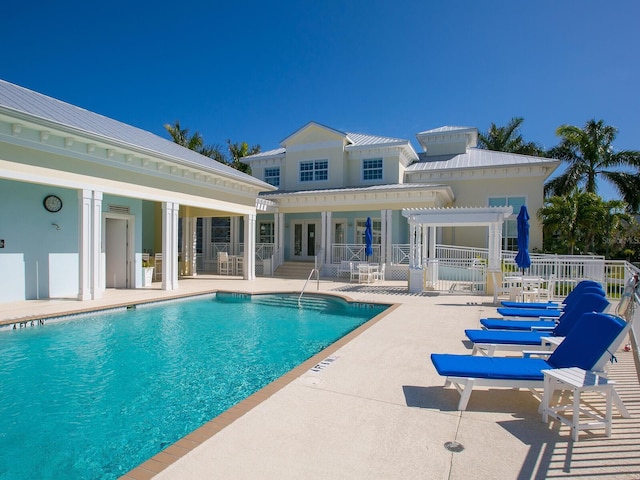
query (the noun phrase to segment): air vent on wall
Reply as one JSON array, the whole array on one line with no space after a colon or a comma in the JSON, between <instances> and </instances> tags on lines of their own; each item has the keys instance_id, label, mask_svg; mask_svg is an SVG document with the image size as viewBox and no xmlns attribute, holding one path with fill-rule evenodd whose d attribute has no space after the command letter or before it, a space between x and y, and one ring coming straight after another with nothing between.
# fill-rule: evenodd
<instances>
[{"instance_id":1,"label":"air vent on wall","mask_svg":"<svg viewBox=\"0 0 640 480\"><path fill-rule=\"evenodd\" d=\"M130 214L130 207L126 206L118 205L111 205L110 203L109 208L109 212L111 213L126 214Z\"/></svg>"}]
</instances>

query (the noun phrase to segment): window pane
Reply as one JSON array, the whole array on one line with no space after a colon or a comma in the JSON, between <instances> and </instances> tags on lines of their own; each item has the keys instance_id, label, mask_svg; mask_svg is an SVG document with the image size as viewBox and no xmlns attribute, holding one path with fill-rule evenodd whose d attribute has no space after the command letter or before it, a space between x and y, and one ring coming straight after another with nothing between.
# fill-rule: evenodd
<instances>
[{"instance_id":1,"label":"window pane","mask_svg":"<svg viewBox=\"0 0 640 480\"><path fill-rule=\"evenodd\" d=\"M212 243L230 243L230 217L221 218L213 217L211 224L211 238Z\"/></svg>"},{"instance_id":2,"label":"window pane","mask_svg":"<svg viewBox=\"0 0 640 480\"><path fill-rule=\"evenodd\" d=\"M274 186L280 186L280 167L274 167L272 168L265 168L264 173L264 181Z\"/></svg>"},{"instance_id":3,"label":"window pane","mask_svg":"<svg viewBox=\"0 0 640 480\"><path fill-rule=\"evenodd\" d=\"M328 160L318 160L314 161L308 161L300 163L300 182L314 181L324 181L328 180Z\"/></svg>"},{"instance_id":4,"label":"window pane","mask_svg":"<svg viewBox=\"0 0 640 480\"><path fill-rule=\"evenodd\" d=\"M274 243L274 222L260 222L258 229L259 230L258 243Z\"/></svg>"},{"instance_id":5,"label":"window pane","mask_svg":"<svg viewBox=\"0 0 640 480\"><path fill-rule=\"evenodd\" d=\"M377 159L367 159L363 160L363 180L377 180L382 179L382 157Z\"/></svg>"}]
</instances>

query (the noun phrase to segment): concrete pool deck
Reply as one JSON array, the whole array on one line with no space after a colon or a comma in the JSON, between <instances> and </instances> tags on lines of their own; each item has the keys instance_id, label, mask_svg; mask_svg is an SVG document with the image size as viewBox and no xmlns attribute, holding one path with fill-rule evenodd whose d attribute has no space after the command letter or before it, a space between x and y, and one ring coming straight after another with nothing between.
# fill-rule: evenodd
<instances>
[{"instance_id":1,"label":"concrete pool deck","mask_svg":"<svg viewBox=\"0 0 640 480\"><path fill-rule=\"evenodd\" d=\"M465 412L456 411L459 395L453 388L443 388L444 379L438 376L428 357L431 352L469 353L462 330L478 327L480 318L496 313L490 297L454 294L408 294L404 282L381 282L369 286L321 280L319 291L344 296L355 300L398 304L396 308L359 333L339 344L328 361L312 371L317 359L310 361L245 407L223 414L211 422L219 427L183 439L191 448L183 448L179 442L125 475L125 479L327 479L356 479L577 478L640 479L640 388L631 352L618 351L610 373L632 418L624 419L614 410L612 438L605 437L603 429L581 433L579 442L571 442L569 428L554 422L544 425L537 411L539 402L526 390L476 388ZM133 290L108 290L102 300L82 302L60 300L19 302L2 307L0 323L49 315L218 290L254 292L277 291L299 291L305 281L259 278L252 282L209 275L180 280L180 290L166 293L156 288ZM445 449L446 442L457 442L465 448L458 453ZM316 293L316 281L307 286L308 293ZM605 403L595 398L590 403L599 407Z\"/></svg>"}]
</instances>

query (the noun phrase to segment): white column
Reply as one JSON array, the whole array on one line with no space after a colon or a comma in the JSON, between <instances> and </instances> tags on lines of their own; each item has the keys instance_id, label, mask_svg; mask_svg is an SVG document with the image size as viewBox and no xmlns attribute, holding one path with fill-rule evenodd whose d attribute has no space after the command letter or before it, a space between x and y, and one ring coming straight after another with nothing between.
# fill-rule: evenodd
<instances>
[{"instance_id":1,"label":"white column","mask_svg":"<svg viewBox=\"0 0 640 480\"><path fill-rule=\"evenodd\" d=\"M383 212L383 216L385 219L385 225L384 229L386 238L386 242L383 242L384 254L384 261L389 264L392 262L393 258L393 211L389 209Z\"/></svg>"},{"instance_id":2,"label":"white column","mask_svg":"<svg viewBox=\"0 0 640 480\"><path fill-rule=\"evenodd\" d=\"M429 245L428 241L429 227L426 225L421 225L421 241L420 256L422 265L427 265L427 259L429 255L429 251L428 249Z\"/></svg>"},{"instance_id":3,"label":"white column","mask_svg":"<svg viewBox=\"0 0 640 480\"><path fill-rule=\"evenodd\" d=\"M197 230L197 218L193 217L186 217L181 220L183 225L182 232L182 258L184 271L182 272L184 275L195 276L196 274L196 254L197 236L196 238Z\"/></svg>"},{"instance_id":4,"label":"white column","mask_svg":"<svg viewBox=\"0 0 640 480\"><path fill-rule=\"evenodd\" d=\"M497 223L491 223L489 226L489 249L488 269L491 270L497 271L501 270L500 260L501 262L502 240L502 222Z\"/></svg>"},{"instance_id":5,"label":"white column","mask_svg":"<svg viewBox=\"0 0 640 480\"><path fill-rule=\"evenodd\" d=\"M91 284L92 298L97 299L102 298L104 288L103 283L104 277L104 263L102 259L102 253L101 249L102 241L102 210L103 192L98 191L94 191L92 197L92 228L91 267L92 271L91 278Z\"/></svg>"},{"instance_id":6,"label":"white column","mask_svg":"<svg viewBox=\"0 0 640 480\"><path fill-rule=\"evenodd\" d=\"M332 212L330 211L325 212L321 212L323 220L322 222L323 228L322 242L323 244L321 248L324 250L324 258L321 259L321 262L325 264L332 264Z\"/></svg>"},{"instance_id":7,"label":"white column","mask_svg":"<svg viewBox=\"0 0 640 480\"><path fill-rule=\"evenodd\" d=\"M255 254L256 242L255 238L256 234L256 214L244 215L244 247L243 278L246 280L253 280L256 278L255 271Z\"/></svg>"},{"instance_id":8,"label":"white column","mask_svg":"<svg viewBox=\"0 0 640 480\"><path fill-rule=\"evenodd\" d=\"M409 222L409 234L410 244L409 265L409 269L417 267L416 262L416 225L415 221L410 219Z\"/></svg>"},{"instance_id":9,"label":"white column","mask_svg":"<svg viewBox=\"0 0 640 480\"><path fill-rule=\"evenodd\" d=\"M285 234L285 213L278 213L279 223L279 227L278 236L279 240L278 244L279 254L278 259L278 263L284 261L284 250L286 241Z\"/></svg>"},{"instance_id":10,"label":"white column","mask_svg":"<svg viewBox=\"0 0 640 480\"><path fill-rule=\"evenodd\" d=\"M431 259L435 259L436 257L437 232L437 227L431 226L433 227L429 227L429 250L428 257Z\"/></svg>"},{"instance_id":11,"label":"white column","mask_svg":"<svg viewBox=\"0 0 640 480\"><path fill-rule=\"evenodd\" d=\"M240 217L236 216L230 216L230 243L229 254L240 254L240 249L239 245L240 241ZM246 249L246 236L245 238L245 251Z\"/></svg>"},{"instance_id":12,"label":"white column","mask_svg":"<svg viewBox=\"0 0 640 480\"><path fill-rule=\"evenodd\" d=\"M78 296L79 301L102 298L102 254L101 249L102 237L102 192L81 189L78 193L79 199L79 239L78 246L79 262L78 283L79 287Z\"/></svg>"},{"instance_id":13,"label":"white column","mask_svg":"<svg viewBox=\"0 0 640 480\"><path fill-rule=\"evenodd\" d=\"M79 239L78 249L79 259L79 285L78 300L87 300L91 299L91 247L92 243L91 239L92 233L91 227L92 207L92 192L89 190L79 190L79 197Z\"/></svg>"},{"instance_id":14,"label":"white column","mask_svg":"<svg viewBox=\"0 0 640 480\"><path fill-rule=\"evenodd\" d=\"M179 204L171 202L163 202L162 209L162 290L173 290L178 288L178 246L177 242L178 238L178 218Z\"/></svg>"}]
</instances>

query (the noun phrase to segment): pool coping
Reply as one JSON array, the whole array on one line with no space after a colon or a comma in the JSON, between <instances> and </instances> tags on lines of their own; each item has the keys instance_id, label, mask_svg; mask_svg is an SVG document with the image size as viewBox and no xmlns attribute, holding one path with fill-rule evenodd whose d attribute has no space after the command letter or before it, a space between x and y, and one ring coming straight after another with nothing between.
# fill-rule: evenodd
<instances>
[{"instance_id":1,"label":"pool coping","mask_svg":"<svg viewBox=\"0 0 640 480\"><path fill-rule=\"evenodd\" d=\"M288 372L222 413L144 462L120 477L121 480L149 480L212 437L295 380L327 358L401 306L399 303L394 303L370 301L365 302L353 299L345 295L328 293L324 293L308 295L315 295L339 297L353 303L366 303L390 305L385 310L339 339ZM250 295L294 293L299 292L252 292Z\"/></svg>"}]
</instances>

